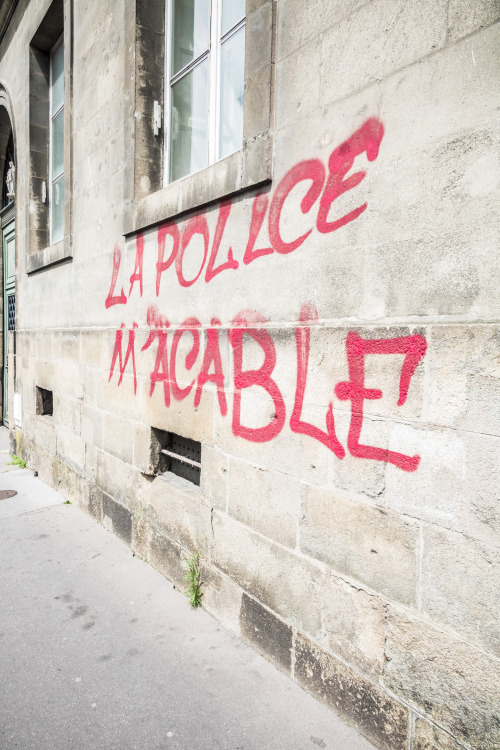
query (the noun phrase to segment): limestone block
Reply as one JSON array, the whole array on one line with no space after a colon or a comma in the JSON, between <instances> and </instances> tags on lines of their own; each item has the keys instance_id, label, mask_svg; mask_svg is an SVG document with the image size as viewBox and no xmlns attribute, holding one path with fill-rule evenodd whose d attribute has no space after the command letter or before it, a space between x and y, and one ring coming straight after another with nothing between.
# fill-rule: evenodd
<instances>
[{"instance_id":1,"label":"limestone block","mask_svg":"<svg viewBox=\"0 0 500 750\"><path fill-rule=\"evenodd\" d=\"M299 0L288 0L279 3L278 24L278 44L277 55L278 60L294 51L311 38L318 36L332 26L337 24L354 12L359 6L363 5L363 0L318 0L311 0L306 4Z\"/></svg>"},{"instance_id":2,"label":"limestone block","mask_svg":"<svg viewBox=\"0 0 500 750\"><path fill-rule=\"evenodd\" d=\"M202 445L202 461L200 490L205 500L211 507L215 507L220 510L225 511L227 502L227 475L229 467L229 458L225 453L205 445Z\"/></svg>"},{"instance_id":3,"label":"limestone block","mask_svg":"<svg viewBox=\"0 0 500 750\"><path fill-rule=\"evenodd\" d=\"M128 502L134 500L136 494L137 478L137 471L131 466L103 450L97 450L96 477L96 484L107 493L119 500L126 498Z\"/></svg>"},{"instance_id":4,"label":"limestone block","mask_svg":"<svg viewBox=\"0 0 500 750\"><path fill-rule=\"evenodd\" d=\"M343 497L339 492L324 490L310 486L305 488L302 519L300 525L300 547L303 552L329 565L337 572L357 579L389 598L412 607L416 601L418 525L394 513Z\"/></svg>"},{"instance_id":5,"label":"limestone block","mask_svg":"<svg viewBox=\"0 0 500 750\"><path fill-rule=\"evenodd\" d=\"M420 464L415 472L407 473L389 464L386 474L386 499L391 506L404 513L455 531L459 531L490 544L497 544L500 532L500 511L493 487L497 486L500 461L500 439L491 436L471 433L460 433L449 430L436 430L418 429L400 424L392 426L390 448L408 455L421 455Z\"/></svg>"},{"instance_id":6,"label":"limestone block","mask_svg":"<svg viewBox=\"0 0 500 750\"><path fill-rule=\"evenodd\" d=\"M339 489L366 495L378 502L382 502L385 488L385 478L386 466L384 462L368 459L361 459L351 454L347 447L348 434L352 416L351 413L335 408L334 413L336 435L346 452L342 460L336 457L332 458L332 483ZM360 443L382 448L388 448L389 440L390 423L383 419L372 418L366 415L363 420L363 425Z\"/></svg>"},{"instance_id":7,"label":"limestone block","mask_svg":"<svg viewBox=\"0 0 500 750\"><path fill-rule=\"evenodd\" d=\"M409 732L408 711L382 689L346 666L318 646L302 636L297 634L295 645L295 679L303 688L328 705L342 718L352 724L370 740L383 750L406 750Z\"/></svg>"},{"instance_id":8,"label":"limestone block","mask_svg":"<svg viewBox=\"0 0 500 750\"><path fill-rule=\"evenodd\" d=\"M134 423L128 420L122 419L107 412L103 418L103 449L130 464L133 464L133 451Z\"/></svg>"},{"instance_id":9,"label":"limestone block","mask_svg":"<svg viewBox=\"0 0 500 750\"><path fill-rule=\"evenodd\" d=\"M221 450L234 456L261 466L272 466L276 470L316 484L323 485L328 484L330 451L320 442L308 436L294 433L289 428L288 420L291 414L292 405L285 405L287 415L282 430L273 440L265 442L256 442L234 434L232 424L233 394L228 391L228 416L222 417L216 405L215 412L215 428L214 445ZM270 398L262 398L259 394L249 393L257 389L249 389L242 394L241 409L241 424L246 427L259 427L271 423L275 412ZM318 409L310 407L304 415L304 419L308 419L321 429L325 429L326 407Z\"/></svg>"},{"instance_id":10,"label":"limestone block","mask_svg":"<svg viewBox=\"0 0 500 750\"><path fill-rule=\"evenodd\" d=\"M428 355L428 408L429 418L436 424L500 436L500 414L496 406L500 399L500 359L498 354L500 345L500 328L496 326L470 325L468 326L435 326L432 330L432 343Z\"/></svg>"},{"instance_id":11,"label":"limestone block","mask_svg":"<svg viewBox=\"0 0 500 750\"><path fill-rule=\"evenodd\" d=\"M136 556L143 560L146 560L148 555L149 537L150 531L149 526L143 517L138 514L133 517L133 529L131 546L133 551Z\"/></svg>"},{"instance_id":12,"label":"limestone block","mask_svg":"<svg viewBox=\"0 0 500 750\"><path fill-rule=\"evenodd\" d=\"M291 122L312 111L319 105L320 85L320 70L321 42L320 38L315 38L277 63L276 84L276 125L277 129L285 127Z\"/></svg>"},{"instance_id":13,"label":"limestone block","mask_svg":"<svg viewBox=\"0 0 500 750\"><path fill-rule=\"evenodd\" d=\"M42 447L47 453L55 455L56 451L56 429L52 418L48 416L38 416L33 419L33 437L36 443ZM26 433L29 427L23 419L23 427Z\"/></svg>"},{"instance_id":14,"label":"limestone block","mask_svg":"<svg viewBox=\"0 0 500 750\"><path fill-rule=\"evenodd\" d=\"M237 586L228 578L212 567L205 564L202 560L200 565L203 597L203 607L226 627L233 632L240 636L240 614L242 595L241 589Z\"/></svg>"},{"instance_id":15,"label":"limestone block","mask_svg":"<svg viewBox=\"0 0 500 750\"><path fill-rule=\"evenodd\" d=\"M456 40L490 24L497 20L500 15L500 8L498 0L479 0L470 4L465 4L457 0L450 0L448 15L448 20L449 28L448 33L450 39Z\"/></svg>"},{"instance_id":16,"label":"limestone block","mask_svg":"<svg viewBox=\"0 0 500 750\"><path fill-rule=\"evenodd\" d=\"M450 627L474 643L495 655L500 657L500 577L498 573L500 566L500 550L496 547L490 547L459 534L424 525L421 587L422 595L422 610L432 621Z\"/></svg>"},{"instance_id":17,"label":"limestone block","mask_svg":"<svg viewBox=\"0 0 500 750\"><path fill-rule=\"evenodd\" d=\"M102 503L102 523L107 529L117 536L130 547L132 540L132 515L129 510L104 493L103 492Z\"/></svg>"},{"instance_id":18,"label":"limestone block","mask_svg":"<svg viewBox=\"0 0 500 750\"><path fill-rule=\"evenodd\" d=\"M53 332L49 330L38 330L36 338L36 359L42 359L49 360L53 359Z\"/></svg>"},{"instance_id":19,"label":"limestone block","mask_svg":"<svg viewBox=\"0 0 500 750\"><path fill-rule=\"evenodd\" d=\"M500 32L499 26L493 26L470 39L466 39L433 55L413 66L396 73L384 82L379 114L386 127L383 144L383 153L387 155L393 152L407 153L433 141L451 140L456 137L456 133L477 129L479 123L491 123L496 111L500 86L498 71L498 58L496 54ZM457 0L453 3L466 15L480 6L480 2L464 5ZM418 128L414 127L415 122L421 123Z\"/></svg>"},{"instance_id":20,"label":"limestone block","mask_svg":"<svg viewBox=\"0 0 500 750\"><path fill-rule=\"evenodd\" d=\"M213 422L213 393L205 388L198 407L194 407L194 389L188 397L181 401L171 399L169 407L165 405L163 385L158 383L152 396L149 397L150 383L145 381L143 385L139 384L138 391L142 388L144 395L145 403L143 420L153 427L180 435L203 443L212 444Z\"/></svg>"},{"instance_id":21,"label":"limestone block","mask_svg":"<svg viewBox=\"0 0 500 750\"><path fill-rule=\"evenodd\" d=\"M469 644L453 639L449 634L440 632L430 625L393 611L387 622L386 635L386 662L384 670L384 683L398 696L417 708L466 745L484 750L494 750L500 742L500 728L498 722L498 706L500 702L500 666L498 660L489 657Z\"/></svg>"},{"instance_id":22,"label":"limestone block","mask_svg":"<svg viewBox=\"0 0 500 750\"><path fill-rule=\"evenodd\" d=\"M292 654L292 642L293 634L292 629L254 599L243 593L240 612L241 636L258 651L263 654L282 671L289 675L291 674Z\"/></svg>"},{"instance_id":23,"label":"limestone block","mask_svg":"<svg viewBox=\"0 0 500 750\"><path fill-rule=\"evenodd\" d=\"M63 360L67 360L71 362L79 362L80 358L80 332L77 330L64 330L53 333L56 341L56 346L58 349L59 358Z\"/></svg>"},{"instance_id":24,"label":"limestone block","mask_svg":"<svg viewBox=\"0 0 500 750\"><path fill-rule=\"evenodd\" d=\"M288 623L312 635L320 636L321 630L321 600L320 596L322 573L321 569L305 559L274 544L215 511L213 519L214 539L213 562L239 586L279 615Z\"/></svg>"},{"instance_id":25,"label":"limestone block","mask_svg":"<svg viewBox=\"0 0 500 750\"><path fill-rule=\"evenodd\" d=\"M154 531L151 536L149 551L149 561L151 565L177 586L182 589L184 588L184 571L182 565L183 555L180 547L176 544L166 537Z\"/></svg>"},{"instance_id":26,"label":"limestone block","mask_svg":"<svg viewBox=\"0 0 500 750\"><path fill-rule=\"evenodd\" d=\"M57 393L53 395L53 419L55 424L66 431L74 433L76 435L80 435L81 431L81 416L82 406L80 401L70 398L65 394Z\"/></svg>"},{"instance_id":27,"label":"limestone block","mask_svg":"<svg viewBox=\"0 0 500 750\"><path fill-rule=\"evenodd\" d=\"M453 737L435 726L421 718L417 718L415 722L414 737L414 750L463 750L464 746L456 741Z\"/></svg>"},{"instance_id":28,"label":"limestone block","mask_svg":"<svg viewBox=\"0 0 500 750\"><path fill-rule=\"evenodd\" d=\"M102 337L102 332L99 330L82 330L80 333L80 357L83 364L96 369L101 369L103 364Z\"/></svg>"},{"instance_id":29,"label":"limestone block","mask_svg":"<svg viewBox=\"0 0 500 750\"><path fill-rule=\"evenodd\" d=\"M403 9L395 0L378 0L359 9L324 34L322 42L321 103L325 104L344 97L359 88L364 87L417 60L444 45L446 37L447 13L447 3L442 0L427 0Z\"/></svg>"},{"instance_id":30,"label":"limestone block","mask_svg":"<svg viewBox=\"0 0 500 750\"><path fill-rule=\"evenodd\" d=\"M57 428L56 431L56 448L58 457L66 464L72 468L77 472L81 474L83 472L85 464L85 444L80 437L70 432Z\"/></svg>"},{"instance_id":31,"label":"limestone block","mask_svg":"<svg viewBox=\"0 0 500 750\"><path fill-rule=\"evenodd\" d=\"M148 474L152 474L155 467L152 454L152 447L151 428L143 425L135 425L133 429L133 464L141 471Z\"/></svg>"},{"instance_id":32,"label":"limestone block","mask_svg":"<svg viewBox=\"0 0 500 750\"><path fill-rule=\"evenodd\" d=\"M90 406L82 405L81 408L81 438L87 443L99 448L102 448L103 429L103 412Z\"/></svg>"},{"instance_id":33,"label":"limestone block","mask_svg":"<svg viewBox=\"0 0 500 750\"><path fill-rule=\"evenodd\" d=\"M167 535L178 544L191 552L197 551L206 555L208 551L211 537L211 507L205 503L201 494L197 488L187 481L173 474L168 473L154 479L144 492L143 499L144 515L151 527Z\"/></svg>"},{"instance_id":34,"label":"limestone block","mask_svg":"<svg viewBox=\"0 0 500 750\"><path fill-rule=\"evenodd\" d=\"M258 531L269 538L293 549L297 544L297 530L301 504L300 484L295 477L274 471L269 471L236 459L231 459L228 474L228 513L241 522Z\"/></svg>"},{"instance_id":35,"label":"limestone block","mask_svg":"<svg viewBox=\"0 0 500 750\"><path fill-rule=\"evenodd\" d=\"M359 588L354 587L336 576L328 575L325 583L323 601L323 617L324 635L322 642L327 650L338 655L345 661L377 681L382 672L384 660L384 607L381 600Z\"/></svg>"}]
</instances>

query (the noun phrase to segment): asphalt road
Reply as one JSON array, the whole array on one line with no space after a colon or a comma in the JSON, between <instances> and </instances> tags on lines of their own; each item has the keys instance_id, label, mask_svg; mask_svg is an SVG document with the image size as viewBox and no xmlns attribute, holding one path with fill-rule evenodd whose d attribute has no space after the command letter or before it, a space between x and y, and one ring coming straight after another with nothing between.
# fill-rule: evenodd
<instances>
[{"instance_id":1,"label":"asphalt road","mask_svg":"<svg viewBox=\"0 0 500 750\"><path fill-rule=\"evenodd\" d=\"M6 466L6 430L0 430L0 489L18 489L17 497L0 501L0 749L5 750L226 750L371 750L373 746L202 610L192 611L185 597L150 566L133 557L128 548L73 505L62 505L63 498L24 470Z\"/></svg>"}]
</instances>

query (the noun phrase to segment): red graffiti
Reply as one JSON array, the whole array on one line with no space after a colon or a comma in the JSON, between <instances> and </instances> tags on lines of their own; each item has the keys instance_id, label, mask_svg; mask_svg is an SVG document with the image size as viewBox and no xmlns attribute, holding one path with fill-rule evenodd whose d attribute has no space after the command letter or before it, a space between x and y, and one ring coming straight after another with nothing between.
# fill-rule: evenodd
<instances>
[{"instance_id":1,"label":"red graffiti","mask_svg":"<svg viewBox=\"0 0 500 750\"><path fill-rule=\"evenodd\" d=\"M107 309L112 306L118 304L126 304L127 300L122 288L120 295L114 295L115 288L119 271L121 260L121 252L119 246L115 245L113 256L113 267L111 283L108 295L105 301L105 308Z\"/></svg>"},{"instance_id":2,"label":"red graffiti","mask_svg":"<svg viewBox=\"0 0 500 750\"><path fill-rule=\"evenodd\" d=\"M233 328L229 330L229 337L233 349L234 361L234 391L232 425L233 433L250 441L259 443L271 440L279 434L285 422L286 412L283 398L275 381L271 378L276 362L276 352L272 338L264 328L245 328L248 324L248 317L242 313L233 320ZM270 423L264 427L256 428L247 427L241 424L241 391L252 386L259 386L267 392L273 401L274 409L274 414ZM261 347L264 353L264 361L260 368L255 370L242 370L243 352L243 340L245 334L251 336ZM263 317L254 313L250 316L253 322L264 324L268 321Z\"/></svg>"},{"instance_id":3,"label":"red graffiti","mask_svg":"<svg viewBox=\"0 0 500 750\"><path fill-rule=\"evenodd\" d=\"M367 201L344 216L334 219L330 216L335 200L344 193L357 187L367 174L363 170L347 176L358 156L364 152L370 163L377 158L384 131L382 121L371 117L354 133L331 153L327 166L318 158L301 161L292 167L280 181L272 195L261 192L254 196L250 223L242 261L243 268L258 259L275 253L287 255L301 247L315 230L321 233L334 232L359 217L367 208ZM241 265L232 246L228 248L226 258L219 263L218 256L231 215L232 199L225 199L219 205L219 211L212 243L210 243L210 231L205 211L190 217L180 226L175 222L167 222L159 226L157 235L156 296L159 296L162 276L172 265L175 269L175 277L182 288L192 287L202 276L207 284L224 271L236 271ZM305 215L311 214L316 205L316 215L311 215L309 230L292 240L283 239L281 222L283 209L293 189L301 183L309 183L306 192L299 205L300 212ZM187 278L185 270L185 258L192 250L192 240L199 234L203 242L203 256L194 276ZM142 297L144 238L139 234L136 243L136 255L134 269L130 279L129 297L137 280ZM118 296L113 296L120 264L120 252L117 246L114 253L112 282L105 308L115 304L125 304L127 300L123 292ZM256 247L260 231L265 224L266 216L270 246ZM165 248L167 236L172 240L170 253L165 260Z\"/></svg>"},{"instance_id":4,"label":"red graffiti","mask_svg":"<svg viewBox=\"0 0 500 750\"><path fill-rule=\"evenodd\" d=\"M351 420L348 437L348 449L353 456L391 463L406 471L412 472L419 466L420 456L412 457L385 449L359 444L362 427L364 400L376 400L382 397L382 391L378 389L367 389L364 385L364 370L365 356L369 354L404 354L405 358L400 377L400 392L398 405L402 406L406 400L410 381L420 360L425 356L427 345L424 337L418 334L405 337L390 339L364 340L356 332L350 332L347 337L346 344L350 381L340 383L334 388L338 399L351 401Z\"/></svg>"},{"instance_id":5,"label":"red graffiti","mask_svg":"<svg viewBox=\"0 0 500 750\"><path fill-rule=\"evenodd\" d=\"M125 358L123 361L122 352L122 347L123 329L126 324L122 324L120 329L116 330L115 343L108 382L111 380L116 362L118 358L120 374L118 382L118 386L121 384L127 363L130 357L132 361L134 380L134 395L137 390L136 362L135 359L135 329L139 327L134 321L132 329L128 330L128 343Z\"/></svg>"},{"instance_id":6,"label":"red graffiti","mask_svg":"<svg viewBox=\"0 0 500 750\"><path fill-rule=\"evenodd\" d=\"M279 435L285 425L287 413L285 400L273 375L277 360L276 347L271 334L265 327L268 321L257 312L246 310L235 317L228 332L233 354L233 386L232 427L233 434L249 441L259 443L271 441ZM345 340L350 380L339 383L331 391L342 401L351 400L351 418L346 448L355 457L391 463L408 473L416 470L420 460L420 456L410 456L378 447L360 444L364 401L380 399L383 395L381 389L365 388L365 356L370 355L397 354L405 356L400 375L398 407L405 404L411 380L427 349L425 338L419 334L390 339L364 339L355 332L350 332ZM204 386L209 382L216 385L221 416L227 415L227 401L224 386L224 374L219 343L220 321L214 318L206 332L206 344L200 371L187 386L181 388L177 381L176 372L179 344L183 335L190 334L194 340L185 357L185 367L188 372L192 370L200 355L201 322L191 316L173 333L169 351L169 321L161 315L154 304L148 308L147 322L150 328L147 339L140 351L148 349L154 341L158 342L154 367L150 375L150 398L158 382L163 382L165 407L170 407L171 398L180 401L188 397L195 385L194 406L199 406ZM297 368L295 395L289 425L292 432L304 435L318 441L340 459L344 458L346 451L336 436L333 411L333 400L329 402L326 413L324 430L302 419L309 360L311 327L318 319L318 313L314 305L302 305L299 324L295 329ZM273 410L271 420L262 427L250 427L242 423L242 391L252 387L260 388L271 402ZM137 324L134 323L129 335L125 359L122 352L123 327L117 331L109 378L110 381L118 358L120 371L119 386L129 359L132 363L134 375L134 393L136 389L135 338ZM265 358L260 366L253 369L243 369L243 356L245 341L250 338L258 344Z\"/></svg>"}]
</instances>

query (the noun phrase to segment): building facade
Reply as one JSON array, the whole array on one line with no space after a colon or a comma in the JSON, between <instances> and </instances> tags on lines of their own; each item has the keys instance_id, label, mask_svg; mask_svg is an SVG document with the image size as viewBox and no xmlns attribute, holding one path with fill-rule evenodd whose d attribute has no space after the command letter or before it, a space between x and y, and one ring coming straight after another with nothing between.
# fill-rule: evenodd
<instances>
[{"instance_id":1,"label":"building facade","mask_svg":"<svg viewBox=\"0 0 500 750\"><path fill-rule=\"evenodd\" d=\"M182 559L199 553L205 608L308 690L358 727L376 746L390 750L492 750L500 745L500 467L498 186L499 182L499 8L497 0L360 0L125 0L10 0L0 8L0 171L4 180L2 207L2 413L15 449L44 480L64 493L175 583L182 585Z\"/></svg>"}]
</instances>

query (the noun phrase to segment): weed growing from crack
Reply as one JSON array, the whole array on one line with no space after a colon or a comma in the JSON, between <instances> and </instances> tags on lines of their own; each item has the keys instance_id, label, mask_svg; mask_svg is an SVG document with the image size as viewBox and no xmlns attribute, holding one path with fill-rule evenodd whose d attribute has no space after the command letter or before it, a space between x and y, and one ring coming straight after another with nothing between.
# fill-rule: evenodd
<instances>
[{"instance_id":1,"label":"weed growing from crack","mask_svg":"<svg viewBox=\"0 0 500 750\"><path fill-rule=\"evenodd\" d=\"M11 454L11 458L12 460L7 464L11 465L15 465L21 468L25 469L27 466L27 464L25 460L15 454Z\"/></svg>"},{"instance_id":2,"label":"weed growing from crack","mask_svg":"<svg viewBox=\"0 0 500 750\"><path fill-rule=\"evenodd\" d=\"M194 553L191 557L184 560L182 564L184 569L184 579L187 585L185 593L189 600L192 607L196 608L201 606L203 593L201 591L202 580L200 580L199 557L198 553Z\"/></svg>"}]
</instances>

